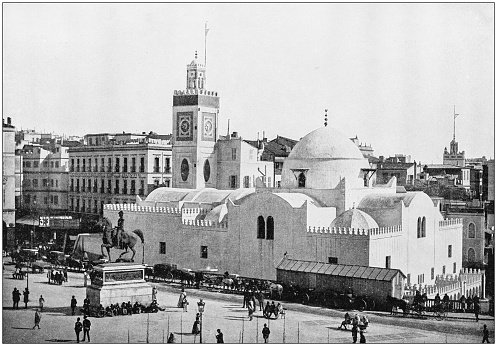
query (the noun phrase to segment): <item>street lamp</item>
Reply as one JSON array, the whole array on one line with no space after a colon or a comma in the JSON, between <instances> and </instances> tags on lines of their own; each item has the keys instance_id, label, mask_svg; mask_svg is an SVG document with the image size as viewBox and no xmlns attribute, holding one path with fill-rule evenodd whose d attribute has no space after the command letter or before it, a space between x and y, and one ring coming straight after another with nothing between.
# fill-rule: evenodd
<instances>
[{"instance_id":1,"label":"street lamp","mask_svg":"<svg viewBox=\"0 0 497 346\"><path fill-rule=\"evenodd\" d=\"M200 343L202 343L202 339L203 323L202 318L204 310L205 304L205 302L203 302L203 299L199 299L201 300L197 303L198 307L198 311L200 315Z\"/></svg>"}]
</instances>

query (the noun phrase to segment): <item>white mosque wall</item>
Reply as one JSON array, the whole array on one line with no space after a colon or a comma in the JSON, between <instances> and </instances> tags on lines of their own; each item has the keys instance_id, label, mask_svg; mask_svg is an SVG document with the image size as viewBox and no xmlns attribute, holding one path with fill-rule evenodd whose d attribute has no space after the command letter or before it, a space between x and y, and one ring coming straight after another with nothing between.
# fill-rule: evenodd
<instances>
[{"instance_id":1,"label":"white mosque wall","mask_svg":"<svg viewBox=\"0 0 497 346\"><path fill-rule=\"evenodd\" d=\"M360 234L361 231L357 230L344 229L334 233L308 232L306 242L307 247L306 251L309 258L308 260L328 263L330 257L336 257L338 264L356 265L369 266L369 251L370 253L369 243L370 243L368 234Z\"/></svg>"}]
</instances>

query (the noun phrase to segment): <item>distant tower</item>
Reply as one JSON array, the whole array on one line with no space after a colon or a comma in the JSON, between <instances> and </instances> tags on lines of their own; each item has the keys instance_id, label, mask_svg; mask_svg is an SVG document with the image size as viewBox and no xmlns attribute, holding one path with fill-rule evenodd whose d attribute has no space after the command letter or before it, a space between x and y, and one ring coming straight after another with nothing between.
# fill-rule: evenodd
<instances>
[{"instance_id":1,"label":"distant tower","mask_svg":"<svg viewBox=\"0 0 497 346\"><path fill-rule=\"evenodd\" d=\"M455 134L456 130L456 119L459 114L455 114L455 105L454 108L454 126L453 139L450 143L450 152L447 151L447 148L444 149L443 160L443 165L452 165L461 167L465 167L465 151L458 152L458 142L456 142Z\"/></svg>"},{"instance_id":2,"label":"distant tower","mask_svg":"<svg viewBox=\"0 0 497 346\"><path fill-rule=\"evenodd\" d=\"M187 82L185 90L175 90L173 97L173 135L172 142L173 170L172 187L194 189L208 187L216 187L217 172L216 167L217 160L215 146L218 135L219 98L216 92L206 90L206 66L197 61L197 52L195 58L187 67Z\"/></svg>"}]
</instances>

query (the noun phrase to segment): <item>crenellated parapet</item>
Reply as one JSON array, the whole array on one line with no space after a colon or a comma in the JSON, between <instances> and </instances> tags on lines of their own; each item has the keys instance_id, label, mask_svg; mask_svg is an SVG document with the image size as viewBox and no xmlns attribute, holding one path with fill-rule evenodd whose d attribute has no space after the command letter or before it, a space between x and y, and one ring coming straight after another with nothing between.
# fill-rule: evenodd
<instances>
[{"instance_id":1,"label":"crenellated parapet","mask_svg":"<svg viewBox=\"0 0 497 346\"><path fill-rule=\"evenodd\" d=\"M219 223L208 220L193 220L183 219L182 221L183 225L188 226L201 227L212 228L216 228L227 229L228 227L228 222L226 221Z\"/></svg>"},{"instance_id":2,"label":"crenellated parapet","mask_svg":"<svg viewBox=\"0 0 497 346\"><path fill-rule=\"evenodd\" d=\"M439 222L439 230L442 230L452 228L456 226L461 226L462 228L463 223L461 218L455 218L453 219L447 219Z\"/></svg>"},{"instance_id":3,"label":"crenellated parapet","mask_svg":"<svg viewBox=\"0 0 497 346\"><path fill-rule=\"evenodd\" d=\"M114 211L133 212L161 213L164 214L181 214L181 208L160 207L144 206L139 206L135 204L104 204L104 210Z\"/></svg>"},{"instance_id":4,"label":"crenellated parapet","mask_svg":"<svg viewBox=\"0 0 497 346\"><path fill-rule=\"evenodd\" d=\"M402 226L400 225L398 226L386 227L366 229L350 228L344 227L323 227L309 226L307 229L307 234L310 235L316 234L345 235L350 235L371 236L371 237L402 232Z\"/></svg>"},{"instance_id":5,"label":"crenellated parapet","mask_svg":"<svg viewBox=\"0 0 497 346\"><path fill-rule=\"evenodd\" d=\"M209 91L202 89L188 89L184 90L174 90L174 96L194 95L198 95L213 96L217 97L218 96L218 92L213 91Z\"/></svg>"},{"instance_id":6,"label":"crenellated parapet","mask_svg":"<svg viewBox=\"0 0 497 346\"><path fill-rule=\"evenodd\" d=\"M200 208L182 208L181 211L182 215L185 216L196 216L205 215L212 209Z\"/></svg>"}]
</instances>

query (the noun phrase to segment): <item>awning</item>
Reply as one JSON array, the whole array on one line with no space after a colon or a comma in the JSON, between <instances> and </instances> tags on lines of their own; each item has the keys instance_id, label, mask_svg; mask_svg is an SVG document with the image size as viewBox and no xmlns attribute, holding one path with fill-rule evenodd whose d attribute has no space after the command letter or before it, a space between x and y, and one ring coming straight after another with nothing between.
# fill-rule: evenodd
<instances>
[{"instance_id":1,"label":"awning","mask_svg":"<svg viewBox=\"0 0 497 346\"><path fill-rule=\"evenodd\" d=\"M16 220L16 224L22 224L26 225L39 226L39 218L37 217L31 216L27 215L29 216L24 216Z\"/></svg>"}]
</instances>

